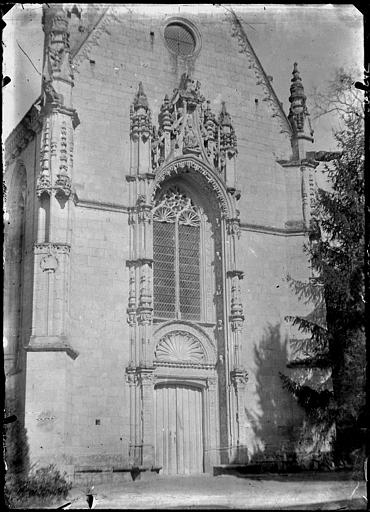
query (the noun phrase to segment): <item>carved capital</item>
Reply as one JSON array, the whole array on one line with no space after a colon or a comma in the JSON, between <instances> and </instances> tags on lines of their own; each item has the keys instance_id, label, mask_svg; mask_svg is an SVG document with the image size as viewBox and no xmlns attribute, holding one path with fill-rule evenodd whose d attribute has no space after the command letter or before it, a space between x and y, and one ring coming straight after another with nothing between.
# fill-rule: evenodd
<instances>
[{"instance_id":1,"label":"carved capital","mask_svg":"<svg viewBox=\"0 0 370 512\"><path fill-rule=\"evenodd\" d=\"M130 326L131 327L135 325L136 323L136 309L133 309L129 307L127 310L127 322Z\"/></svg>"},{"instance_id":2,"label":"carved capital","mask_svg":"<svg viewBox=\"0 0 370 512\"><path fill-rule=\"evenodd\" d=\"M242 309L241 308L241 312L238 316L236 315L230 316L230 321L231 327L233 332L240 332L242 329L245 317L244 316L242 313Z\"/></svg>"},{"instance_id":3,"label":"carved capital","mask_svg":"<svg viewBox=\"0 0 370 512\"><path fill-rule=\"evenodd\" d=\"M72 192L72 187L71 178L67 175L64 173L57 175L57 179L55 181L54 187L54 192L56 197L62 197L69 198Z\"/></svg>"},{"instance_id":4,"label":"carved capital","mask_svg":"<svg viewBox=\"0 0 370 512\"><path fill-rule=\"evenodd\" d=\"M156 379L156 377L154 374L155 367L150 367L148 368L138 368L137 373L137 377L139 382L141 386L144 386L153 387Z\"/></svg>"},{"instance_id":5,"label":"carved capital","mask_svg":"<svg viewBox=\"0 0 370 512\"><path fill-rule=\"evenodd\" d=\"M235 188L236 187L227 187L227 192L238 201L239 200L241 196L241 192L240 190Z\"/></svg>"},{"instance_id":6,"label":"carved capital","mask_svg":"<svg viewBox=\"0 0 370 512\"><path fill-rule=\"evenodd\" d=\"M50 178L48 173L44 172L39 177L37 181L36 188L36 193L37 197L41 198L41 196L45 193L49 195L50 197L52 190L52 188Z\"/></svg>"},{"instance_id":7,"label":"carved capital","mask_svg":"<svg viewBox=\"0 0 370 512\"><path fill-rule=\"evenodd\" d=\"M232 278L237 278L240 280L242 280L244 277L244 272L239 270L234 270L236 269L227 271L227 277Z\"/></svg>"},{"instance_id":8,"label":"carved capital","mask_svg":"<svg viewBox=\"0 0 370 512\"><path fill-rule=\"evenodd\" d=\"M152 207L149 205L141 205L138 209L138 221L141 223L146 223L150 224L152 221Z\"/></svg>"},{"instance_id":9,"label":"carved capital","mask_svg":"<svg viewBox=\"0 0 370 512\"><path fill-rule=\"evenodd\" d=\"M217 377L213 376L215 377L208 377L206 381L207 387L207 388L211 390L215 390L217 385Z\"/></svg>"},{"instance_id":10,"label":"carved capital","mask_svg":"<svg viewBox=\"0 0 370 512\"><path fill-rule=\"evenodd\" d=\"M137 320L139 324L150 324L152 323L153 313L153 308L149 307L145 307L147 308L138 308L137 313Z\"/></svg>"},{"instance_id":11,"label":"carved capital","mask_svg":"<svg viewBox=\"0 0 370 512\"><path fill-rule=\"evenodd\" d=\"M237 238L240 238L241 231L240 230L240 219L238 218L233 218L229 219L226 219L226 224L227 230L227 234L237 236Z\"/></svg>"},{"instance_id":12,"label":"carved capital","mask_svg":"<svg viewBox=\"0 0 370 512\"><path fill-rule=\"evenodd\" d=\"M137 261L138 264L141 265L147 265L151 267L153 266L153 264L154 260L149 258L139 258Z\"/></svg>"},{"instance_id":13,"label":"carved capital","mask_svg":"<svg viewBox=\"0 0 370 512\"><path fill-rule=\"evenodd\" d=\"M237 392L242 388L244 388L248 380L248 373L245 369L241 368L236 368L230 372L230 374L231 380Z\"/></svg>"},{"instance_id":14,"label":"carved capital","mask_svg":"<svg viewBox=\"0 0 370 512\"><path fill-rule=\"evenodd\" d=\"M126 378L126 382L131 386L136 385L138 380L137 379L136 368L130 366L126 368L125 374Z\"/></svg>"}]
</instances>

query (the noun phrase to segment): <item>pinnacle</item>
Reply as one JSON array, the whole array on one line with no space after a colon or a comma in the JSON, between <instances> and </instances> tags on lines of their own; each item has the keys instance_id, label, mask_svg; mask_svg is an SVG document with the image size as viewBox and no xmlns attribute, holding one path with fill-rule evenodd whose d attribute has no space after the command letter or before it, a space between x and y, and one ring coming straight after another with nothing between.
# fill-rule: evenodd
<instances>
[{"instance_id":1,"label":"pinnacle","mask_svg":"<svg viewBox=\"0 0 370 512\"><path fill-rule=\"evenodd\" d=\"M226 105L225 101L222 101L222 106L220 115L221 121L221 125L225 126L227 125L231 126L231 118L229 114L226 109Z\"/></svg>"},{"instance_id":2,"label":"pinnacle","mask_svg":"<svg viewBox=\"0 0 370 512\"><path fill-rule=\"evenodd\" d=\"M304 93L304 88L298 67L298 63L296 61L294 64L292 75L293 73L293 77L291 80L291 84L290 89L291 95L289 99L290 102L292 102L294 98L301 98L305 101L306 97Z\"/></svg>"},{"instance_id":3,"label":"pinnacle","mask_svg":"<svg viewBox=\"0 0 370 512\"><path fill-rule=\"evenodd\" d=\"M292 71L293 77L291 81L293 81L291 82L301 81L300 73L298 69L298 64L296 61L294 64L293 73Z\"/></svg>"},{"instance_id":4,"label":"pinnacle","mask_svg":"<svg viewBox=\"0 0 370 512\"><path fill-rule=\"evenodd\" d=\"M139 87L137 95L136 94L135 105L137 107L141 107L148 108L148 104L147 97L144 91L143 84L140 80L139 85Z\"/></svg>"}]
</instances>

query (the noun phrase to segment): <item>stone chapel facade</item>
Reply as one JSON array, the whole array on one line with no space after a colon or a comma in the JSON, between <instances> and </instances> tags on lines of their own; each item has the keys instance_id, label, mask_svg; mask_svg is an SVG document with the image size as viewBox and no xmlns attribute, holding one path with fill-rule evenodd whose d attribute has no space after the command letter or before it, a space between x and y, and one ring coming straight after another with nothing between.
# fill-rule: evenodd
<instances>
[{"instance_id":1,"label":"stone chapel facade","mask_svg":"<svg viewBox=\"0 0 370 512\"><path fill-rule=\"evenodd\" d=\"M113 471L135 465L173 475L212 472L215 465L250 462L257 455L292 451L295 433L303 422L303 413L283 386L278 372L287 372L287 363L293 357L289 341L294 335L284 317L307 311L289 286L287 276L308 280L311 271L302 247L307 240L316 163L307 152L312 136L303 85L296 63L290 89L290 110L287 117L245 33L236 12L219 10L197 16L145 16L123 6L46 4L43 15L45 42L42 90L40 98L6 141L6 208L9 219L5 232L5 360L8 394L15 393L22 402L32 461L55 462L73 475L84 469Z\"/></svg>"}]
</instances>

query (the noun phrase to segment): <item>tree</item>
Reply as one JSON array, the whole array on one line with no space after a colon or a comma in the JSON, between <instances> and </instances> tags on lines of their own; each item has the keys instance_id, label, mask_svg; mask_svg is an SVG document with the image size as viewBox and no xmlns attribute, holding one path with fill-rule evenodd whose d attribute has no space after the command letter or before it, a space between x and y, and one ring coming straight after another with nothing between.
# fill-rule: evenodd
<instances>
[{"instance_id":1,"label":"tree","mask_svg":"<svg viewBox=\"0 0 370 512\"><path fill-rule=\"evenodd\" d=\"M312 313L305 317L289 318L299 330L309 336L303 343L310 348L312 356L307 364L331 368L332 388L331 394L327 389L313 390L306 386L301 386L286 376L282 376L283 383L295 395L315 424L323 426L323 432L327 432L335 422L336 432L334 447L335 459L348 461L350 453L363 444L364 437L362 433L366 426L365 393L366 368L365 313L365 283L364 264L365 248L364 235L365 213L364 168L364 110L359 91L353 88L354 82L349 73L339 69L322 104L322 113L335 111L339 114L340 128L334 132L340 156L325 166L325 172L331 184L330 190L318 189L308 242L305 249L310 259L315 277L307 284L291 280L291 284L298 295L310 300L314 307Z\"/></svg>"}]
</instances>

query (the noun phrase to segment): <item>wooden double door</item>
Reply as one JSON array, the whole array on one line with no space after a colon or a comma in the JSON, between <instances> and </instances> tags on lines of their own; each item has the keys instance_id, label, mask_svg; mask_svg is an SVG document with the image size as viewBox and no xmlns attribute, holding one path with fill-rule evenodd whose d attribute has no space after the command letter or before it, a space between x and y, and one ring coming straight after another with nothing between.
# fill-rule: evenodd
<instances>
[{"instance_id":1,"label":"wooden double door","mask_svg":"<svg viewBox=\"0 0 370 512\"><path fill-rule=\"evenodd\" d=\"M155 391L156 403L156 464L163 467L162 473L170 475L180 474L184 475L202 473L204 469L203 460L204 456L203 449L203 404L202 389L186 385L165 384L157 386Z\"/></svg>"}]
</instances>

